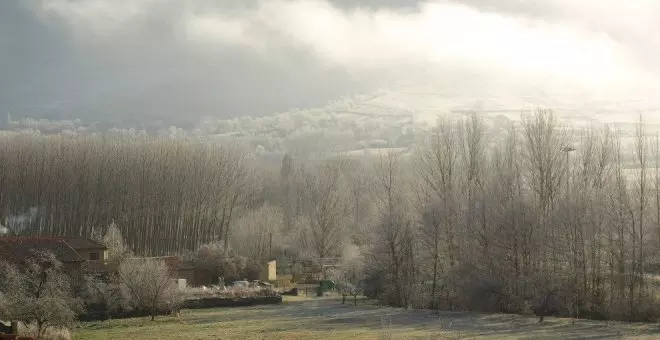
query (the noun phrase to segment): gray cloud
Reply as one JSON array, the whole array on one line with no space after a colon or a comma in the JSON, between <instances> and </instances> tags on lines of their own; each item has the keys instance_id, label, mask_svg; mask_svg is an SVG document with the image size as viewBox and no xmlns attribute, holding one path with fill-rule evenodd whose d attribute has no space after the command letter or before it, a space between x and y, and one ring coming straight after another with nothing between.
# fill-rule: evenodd
<instances>
[{"instance_id":1,"label":"gray cloud","mask_svg":"<svg viewBox=\"0 0 660 340\"><path fill-rule=\"evenodd\" d=\"M591 92L601 96L649 96L657 85L656 61L660 55L660 44L651 34L660 28L656 20L660 5L651 0L628 1L600 0L489 1L483 0L439 1L432 3L397 0L212 1L138 0L29 0L0 2L0 47L3 52L0 61L0 110L35 116L75 117L139 121L143 120L192 121L203 115L226 116L263 115L296 107L322 106L326 101L351 93L368 92L382 86L395 87L408 78L432 87L434 82L428 75L460 78L464 91L471 91L470 79L476 82L490 76L504 78L524 86L540 87L542 91L565 90L568 84L578 92Z\"/></svg>"}]
</instances>

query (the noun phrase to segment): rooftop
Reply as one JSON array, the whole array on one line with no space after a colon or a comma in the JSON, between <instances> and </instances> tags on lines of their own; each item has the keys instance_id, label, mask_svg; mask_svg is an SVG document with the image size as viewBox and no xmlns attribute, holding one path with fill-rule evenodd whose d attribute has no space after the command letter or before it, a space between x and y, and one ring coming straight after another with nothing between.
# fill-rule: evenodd
<instances>
[{"instance_id":1,"label":"rooftop","mask_svg":"<svg viewBox=\"0 0 660 340\"><path fill-rule=\"evenodd\" d=\"M80 236L75 237L60 237L63 239L74 249L100 249L107 250L107 247L100 243L87 238Z\"/></svg>"},{"instance_id":2,"label":"rooftop","mask_svg":"<svg viewBox=\"0 0 660 340\"><path fill-rule=\"evenodd\" d=\"M27 257L32 256L32 251L37 250L49 251L53 253L57 259L64 263L79 262L85 261L80 256L68 243L65 238L59 237L0 237L0 258L7 261L17 263L23 263Z\"/></svg>"}]
</instances>

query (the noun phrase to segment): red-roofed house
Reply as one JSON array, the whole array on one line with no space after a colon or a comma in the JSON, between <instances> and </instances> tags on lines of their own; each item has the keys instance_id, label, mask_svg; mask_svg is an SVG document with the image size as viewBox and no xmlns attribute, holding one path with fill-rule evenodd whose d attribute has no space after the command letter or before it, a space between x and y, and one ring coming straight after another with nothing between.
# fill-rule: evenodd
<instances>
[{"instance_id":1,"label":"red-roofed house","mask_svg":"<svg viewBox=\"0 0 660 340\"><path fill-rule=\"evenodd\" d=\"M39 250L52 252L68 271L73 271L80 272L81 266L84 262L91 260L104 260L107 248L101 244L82 237L46 237L24 236L16 236L14 237L0 237L0 259L19 265L23 265L32 254L32 250Z\"/></svg>"}]
</instances>

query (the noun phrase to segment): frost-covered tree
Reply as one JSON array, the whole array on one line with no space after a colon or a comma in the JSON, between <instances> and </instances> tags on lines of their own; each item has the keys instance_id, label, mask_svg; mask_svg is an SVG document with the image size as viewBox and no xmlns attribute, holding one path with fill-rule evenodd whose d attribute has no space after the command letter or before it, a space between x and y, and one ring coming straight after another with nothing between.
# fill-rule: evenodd
<instances>
[{"instance_id":1,"label":"frost-covered tree","mask_svg":"<svg viewBox=\"0 0 660 340\"><path fill-rule=\"evenodd\" d=\"M122 262L119 268L119 278L122 289L132 307L149 313L152 322L160 312L167 311L175 311L178 307L181 297L177 287L173 280L169 269L167 265L163 260L151 259L133 259Z\"/></svg>"},{"instance_id":2,"label":"frost-covered tree","mask_svg":"<svg viewBox=\"0 0 660 340\"><path fill-rule=\"evenodd\" d=\"M126 244L121 231L114 221L108 226L108 227L106 232L102 238L101 241L107 248L106 260L111 263L118 264L124 259L132 256L133 254L127 244Z\"/></svg>"},{"instance_id":3,"label":"frost-covered tree","mask_svg":"<svg viewBox=\"0 0 660 340\"><path fill-rule=\"evenodd\" d=\"M38 338L42 338L49 328L71 328L82 308L81 300L73 296L69 281L69 277L63 272L62 263L56 259L55 255L49 252L33 251L31 256L27 259L24 269L20 270L8 263L1 263L0 268L0 292L2 292L3 306L0 310L0 318L8 320L17 320L27 325L36 325Z\"/></svg>"}]
</instances>

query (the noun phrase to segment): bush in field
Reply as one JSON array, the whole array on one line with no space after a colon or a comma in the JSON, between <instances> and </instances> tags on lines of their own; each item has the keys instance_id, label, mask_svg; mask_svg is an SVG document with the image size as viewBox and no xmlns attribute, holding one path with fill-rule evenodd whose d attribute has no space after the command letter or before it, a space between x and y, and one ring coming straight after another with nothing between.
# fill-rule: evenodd
<instances>
[{"instance_id":1,"label":"bush in field","mask_svg":"<svg viewBox=\"0 0 660 340\"><path fill-rule=\"evenodd\" d=\"M256 287L252 288L248 287L232 287L225 289L216 289L190 288L185 291L184 294L186 298L202 298L209 297L232 298L240 298L263 297L276 296L279 294L275 290L263 287Z\"/></svg>"},{"instance_id":2,"label":"bush in field","mask_svg":"<svg viewBox=\"0 0 660 340\"><path fill-rule=\"evenodd\" d=\"M38 335L39 334L38 327L34 324L26 325L20 324L19 323L18 334L23 337L28 337L37 338L41 340L72 340L71 332L69 329L55 328L50 328L45 331L39 338Z\"/></svg>"},{"instance_id":3,"label":"bush in field","mask_svg":"<svg viewBox=\"0 0 660 340\"><path fill-rule=\"evenodd\" d=\"M246 265L243 271L244 275L242 276L248 280L257 280L259 279L260 273L262 268L260 264L254 261L247 261Z\"/></svg>"},{"instance_id":4,"label":"bush in field","mask_svg":"<svg viewBox=\"0 0 660 340\"><path fill-rule=\"evenodd\" d=\"M107 315L120 309L127 307L128 300L122 293L120 282L118 277L114 276L107 280L103 280L96 276L92 275L89 275L84 278L80 296L83 300L87 310L103 311Z\"/></svg>"},{"instance_id":5,"label":"bush in field","mask_svg":"<svg viewBox=\"0 0 660 340\"><path fill-rule=\"evenodd\" d=\"M49 252L33 251L31 256L27 260L25 269L21 271L9 264L3 263L0 267L0 290L4 299L0 318L8 320L17 320L28 326L35 328L35 338L43 339L48 330L63 329L68 329L72 327L78 314L82 311L82 304L80 299L73 297L68 277L62 270L62 264L56 259L55 255Z\"/></svg>"},{"instance_id":6,"label":"bush in field","mask_svg":"<svg viewBox=\"0 0 660 340\"><path fill-rule=\"evenodd\" d=\"M246 268L248 263L247 259L237 254L232 249L226 249L222 243L218 242L213 242L208 244L203 245L197 250L194 262L196 269L201 269L210 273L212 280L211 284L217 284L220 278L226 283L247 278Z\"/></svg>"},{"instance_id":7,"label":"bush in field","mask_svg":"<svg viewBox=\"0 0 660 340\"><path fill-rule=\"evenodd\" d=\"M177 311L179 306L182 301L182 297L176 285L173 280L169 268L163 260L145 259L135 260L126 260L122 262L119 268L119 281L123 292L133 308L148 312L152 321L158 313L164 311Z\"/></svg>"}]
</instances>

